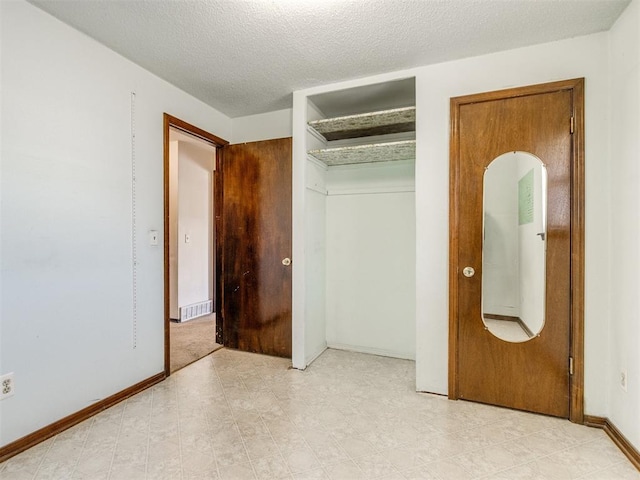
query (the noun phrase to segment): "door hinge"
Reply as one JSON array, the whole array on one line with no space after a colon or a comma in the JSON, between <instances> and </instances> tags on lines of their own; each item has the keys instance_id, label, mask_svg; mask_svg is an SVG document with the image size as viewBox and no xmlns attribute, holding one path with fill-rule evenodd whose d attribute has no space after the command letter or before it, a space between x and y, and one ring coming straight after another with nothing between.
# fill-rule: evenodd
<instances>
[{"instance_id":1,"label":"door hinge","mask_svg":"<svg viewBox=\"0 0 640 480\"><path fill-rule=\"evenodd\" d=\"M575 118L576 117L572 116L570 118L570 134L572 134L574 133L575 125Z\"/></svg>"},{"instance_id":2,"label":"door hinge","mask_svg":"<svg viewBox=\"0 0 640 480\"><path fill-rule=\"evenodd\" d=\"M569 375L573 375L574 373L574 361L573 357L569 357Z\"/></svg>"}]
</instances>

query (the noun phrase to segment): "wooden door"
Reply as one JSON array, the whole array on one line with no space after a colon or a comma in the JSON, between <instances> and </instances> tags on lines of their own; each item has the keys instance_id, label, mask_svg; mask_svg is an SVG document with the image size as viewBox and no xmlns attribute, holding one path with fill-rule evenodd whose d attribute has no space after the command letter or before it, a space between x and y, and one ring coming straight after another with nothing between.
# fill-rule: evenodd
<instances>
[{"instance_id":1,"label":"wooden door","mask_svg":"<svg viewBox=\"0 0 640 480\"><path fill-rule=\"evenodd\" d=\"M291 357L291 317L292 301L291 266L282 261L291 257L292 237L291 211L292 195L292 159L291 138L224 146L222 150L221 172L222 176L222 192L221 253L222 327L224 346L247 351L285 357Z\"/></svg>"},{"instance_id":2,"label":"wooden door","mask_svg":"<svg viewBox=\"0 0 640 480\"><path fill-rule=\"evenodd\" d=\"M572 132L574 121L574 91L562 84L556 88L541 86L539 94L535 88L509 90L502 95L491 94L452 99L452 156L451 207L452 211L451 254L452 335L453 359L450 374L450 393L453 397L562 417L569 417L571 400L570 369L572 314L572 186L575 150ZM483 218L483 173L492 160L502 154L516 151L529 152L541 159L547 168L548 184L545 325L540 334L525 342L512 343L499 339L486 329L481 317ZM475 269L476 274L468 279L462 272L468 265Z\"/></svg>"}]
</instances>

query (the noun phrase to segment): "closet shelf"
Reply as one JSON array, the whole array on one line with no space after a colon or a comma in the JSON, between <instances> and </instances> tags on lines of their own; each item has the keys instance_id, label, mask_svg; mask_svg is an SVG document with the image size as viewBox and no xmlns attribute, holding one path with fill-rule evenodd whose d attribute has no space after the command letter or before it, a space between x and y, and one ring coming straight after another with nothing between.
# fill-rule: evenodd
<instances>
[{"instance_id":1,"label":"closet shelf","mask_svg":"<svg viewBox=\"0 0 640 480\"><path fill-rule=\"evenodd\" d=\"M370 144L314 150L309 151L308 154L313 157L329 166L382 162L409 160L415 159L415 140L404 141Z\"/></svg>"},{"instance_id":2,"label":"closet shelf","mask_svg":"<svg viewBox=\"0 0 640 480\"><path fill-rule=\"evenodd\" d=\"M415 107L407 107L381 111L310 121L307 124L320 134L328 141L371 136L415 131Z\"/></svg>"}]
</instances>

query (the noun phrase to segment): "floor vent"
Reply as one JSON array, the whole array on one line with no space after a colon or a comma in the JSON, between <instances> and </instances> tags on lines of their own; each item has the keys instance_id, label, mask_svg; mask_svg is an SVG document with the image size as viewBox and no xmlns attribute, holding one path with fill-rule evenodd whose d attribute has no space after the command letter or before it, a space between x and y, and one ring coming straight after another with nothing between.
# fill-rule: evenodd
<instances>
[{"instance_id":1,"label":"floor vent","mask_svg":"<svg viewBox=\"0 0 640 480\"><path fill-rule=\"evenodd\" d=\"M211 314L213 310L213 303L211 299L207 301L198 303L182 307L180 307L180 322L184 322L199 317Z\"/></svg>"}]
</instances>

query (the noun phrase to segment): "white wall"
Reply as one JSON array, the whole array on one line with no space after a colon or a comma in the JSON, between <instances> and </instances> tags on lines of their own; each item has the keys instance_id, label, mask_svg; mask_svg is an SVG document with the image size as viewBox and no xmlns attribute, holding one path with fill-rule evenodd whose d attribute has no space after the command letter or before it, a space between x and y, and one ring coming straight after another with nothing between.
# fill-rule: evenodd
<instances>
[{"instance_id":1,"label":"white wall","mask_svg":"<svg viewBox=\"0 0 640 480\"><path fill-rule=\"evenodd\" d=\"M291 137L292 133L292 109L285 109L277 111L241 117L232 118L232 132L231 143L235 144L240 143L251 142L272 139Z\"/></svg>"},{"instance_id":2,"label":"white wall","mask_svg":"<svg viewBox=\"0 0 640 480\"><path fill-rule=\"evenodd\" d=\"M177 268L178 282L178 306L183 307L213 299L213 231L213 174L215 163L215 147L203 147L187 142L178 142L178 230L177 234L178 256Z\"/></svg>"},{"instance_id":3,"label":"white wall","mask_svg":"<svg viewBox=\"0 0 640 480\"><path fill-rule=\"evenodd\" d=\"M608 388L603 388L608 394L609 417L618 428L634 445L636 449L640 449L640 353L640 341L640 276L640 200L638 195L640 179L640 35L640 1L634 0L610 31L610 110L611 126L610 130L611 194L611 242L609 275L602 278L601 287L610 283L611 301L610 329L607 333L610 358L607 368ZM620 374L624 369L627 373L627 392L622 389L620 383ZM605 224L597 225L602 228Z\"/></svg>"},{"instance_id":4,"label":"white wall","mask_svg":"<svg viewBox=\"0 0 640 480\"><path fill-rule=\"evenodd\" d=\"M544 226L543 210L546 216L546 195L546 188L543 188L543 167L537 157L518 152L517 156L518 162L517 177L514 181L518 189L518 182L531 170L533 174L533 222L518 225L519 279L520 303L520 318L533 334L537 334L542 330L545 318L546 266L546 230ZM540 237L539 233L545 233L545 238Z\"/></svg>"},{"instance_id":5,"label":"white wall","mask_svg":"<svg viewBox=\"0 0 640 480\"><path fill-rule=\"evenodd\" d=\"M170 140L169 164L169 270L170 278L169 285L170 307L170 319L176 320L180 318L178 299L178 198L179 191L178 184L178 172L179 142L176 140ZM170 131L170 139L172 138L173 131Z\"/></svg>"},{"instance_id":6,"label":"white wall","mask_svg":"<svg viewBox=\"0 0 640 480\"><path fill-rule=\"evenodd\" d=\"M326 178L327 168L323 164L309 160L307 164L305 225L306 240L305 253L306 270L304 278L307 288L306 293L305 318L310 322L306 325L304 341L305 351L304 366L312 362L327 346L326 296L327 284L326 280L327 256L327 226ZM295 266L301 257L297 257L294 262Z\"/></svg>"},{"instance_id":7,"label":"white wall","mask_svg":"<svg viewBox=\"0 0 640 480\"><path fill-rule=\"evenodd\" d=\"M24 1L0 2L2 29L2 162L0 227L3 231L0 257L2 262L1 355L2 372L15 371L16 395L1 402L0 444L4 445L163 370L163 245L148 246L148 230L163 230L163 111L225 138L231 138L231 120ZM131 92L135 90L136 244L138 254L136 322L133 318L131 107Z\"/></svg>"},{"instance_id":8,"label":"white wall","mask_svg":"<svg viewBox=\"0 0 640 480\"><path fill-rule=\"evenodd\" d=\"M330 167L327 173L326 232L326 339L328 346L413 360L415 354L415 222L414 161Z\"/></svg>"},{"instance_id":9,"label":"white wall","mask_svg":"<svg viewBox=\"0 0 640 480\"><path fill-rule=\"evenodd\" d=\"M517 161L512 154L505 154L493 160L484 174L483 189L484 230L483 237L482 266L482 313L520 317L520 279L518 239L518 214Z\"/></svg>"}]
</instances>

